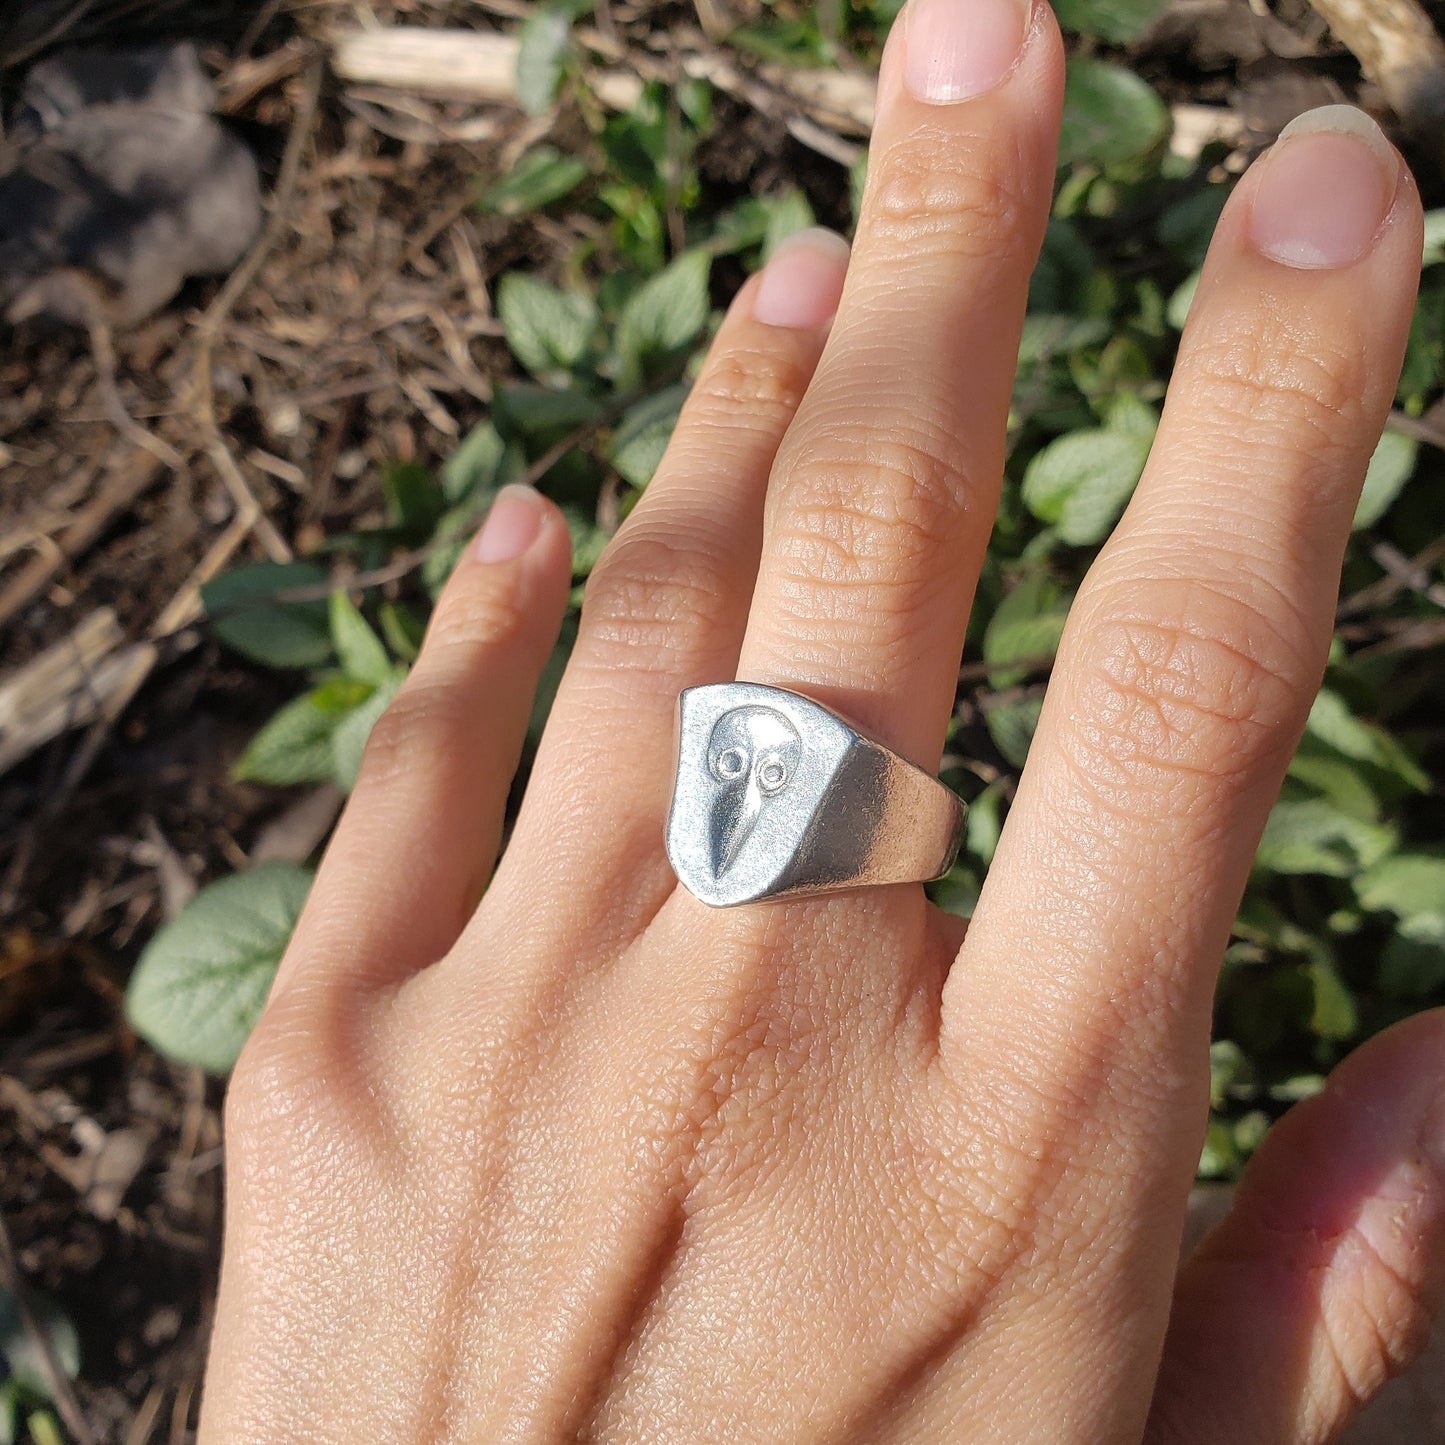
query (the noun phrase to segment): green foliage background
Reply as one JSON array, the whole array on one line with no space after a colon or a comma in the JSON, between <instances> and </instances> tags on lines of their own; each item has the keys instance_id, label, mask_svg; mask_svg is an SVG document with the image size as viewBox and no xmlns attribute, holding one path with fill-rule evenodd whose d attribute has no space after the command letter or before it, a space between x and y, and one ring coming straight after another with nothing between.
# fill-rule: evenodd
<instances>
[{"instance_id":1,"label":"green foliage background","mask_svg":"<svg viewBox=\"0 0 1445 1445\"><path fill-rule=\"evenodd\" d=\"M542 143L478 186L477 207L522 228L548 213L586 216L585 239L554 269L503 273L493 294L516 370L439 475L400 465L385 476L386 526L329 540L327 558L238 569L212 583L206 598L217 634L254 661L308 675L310 685L267 724L236 764L236 776L282 786L330 778L349 788L369 729L414 659L431 602L498 487L514 479L534 480L567 511L577 552L574 613L591 566L652 475L726 294L783 237L810 223L819 198L840 218L859 191L864 163L739 197L710 187L697 159L727 119L727 105L700 80L646 84L629 114L608 114L592 91L575 26L586 2L542 5L521 27L520 98L538 115L559 106L580 139L572 148ZM1323 1074L1354 1044L1400 1016L1445 1000L1445 829L1434 779L1441 747L1438 451L1421 444L1418 420L1440 396L1445 373L1445 212L1431 216L1421 298L1393 423L1372 464L1344 574L1345 605L1327 679L1259 852L1219 984L1211 1118L1202 1174L1233 1175L1282 1108L1319 1088ZM1169 153L1170 110L1111 50L1150 22L1162 0L1056 0L1061 21L1085 40L1071 59L1055 208L1033 287L1014 393L1004 497L972 620L945 776L974 801L964 855L935 892L942 905L966 913L975 902L1033 732L1051 659L1073 594L1140 477L1205 248L1229 188L1222 146L1188 162ZM204 890L191 909L156 938L137 971L130 998L132 1021L164 1051L224 1072L253 1019L306 881L259 870ZM728 41L742 54L803 66L875 57L897 6L882 3L770 11ZM331 591L335 558L366 575L403 563L404 582ZM537 706L535 737L575 629L569 621Z\"/></svg>"}]
</instances>

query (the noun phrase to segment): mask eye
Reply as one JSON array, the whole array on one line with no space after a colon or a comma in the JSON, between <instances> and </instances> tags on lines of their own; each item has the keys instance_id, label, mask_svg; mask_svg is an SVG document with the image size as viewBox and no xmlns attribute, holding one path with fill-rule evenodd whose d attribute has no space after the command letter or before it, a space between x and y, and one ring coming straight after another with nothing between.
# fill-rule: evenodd
<instances>
[{"instance_id":1,"label":"mask eye","mask_svg":"<svg viewBox=\"0 0 1445 1445\"><path fill-rule=\"evenodd\" d=\"M770 756L763 761L758 773L760 787L766 792L776 792L787 782L787 770L783 761L778 756Z\"/></svg>"},{"instance_id":2,"label":"mask eye","mask_svg":"<svg viewBox=\"0 0 1445 1445\"><path fill-rule=\"evenodd\" d=\"M732 780L741 776L746 771L747 761L741 749L734 747L726 749L717 756L714 769L722 780Z\"/></svg>"}]
</instances>

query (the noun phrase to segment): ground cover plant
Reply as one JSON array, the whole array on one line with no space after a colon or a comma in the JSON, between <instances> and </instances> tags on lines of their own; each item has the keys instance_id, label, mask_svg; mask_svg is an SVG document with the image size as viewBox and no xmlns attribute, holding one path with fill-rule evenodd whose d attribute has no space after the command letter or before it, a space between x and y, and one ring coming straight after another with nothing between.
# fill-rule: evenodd
<instances>
[{"instance_id":1,"label":"ground cover plant","mask_svg":"<svg viewBox=\"0 0 1445 1445\"><path fill-rule=\"evenodd\" d=\"M269 109L236 88L279 192L291 137L311 145L285 226L260 275L275 301L237 310L217 347L214 409L282 546L241 548L199 587L205 615L160 636L168 702L139 702L135 732L93 731L92 780L102 793L199 698L227 719L199 740L206 768L185 761L186 801L150 797L104 835L144 843L96 865L89 907L68 880L77 855L42 837L4 856L15 921L1 937L0 1013L18 1039L0 1065L23 1082L35 1029L48 1049L97 1034L124 1038L124 1064L65 1086L114 1132L132 1126L138 1087L153 1112L142 1128L167 1187L128 1224L132 1265L169 1229L201 1242L167 1286L184 1298L184 1327L117 1354L85 1409L131 1423L153 1394L189 1421L215 1245L214 1173L185 1171L217 1146L215 1103L299 913L333 802L354 782L367 734L414 660L434 597L500 485L527 479L561 503L573 527L575 584L570 615L532 719L534 743L569 646L590 568L651 477L721 307L781 238L815 221L848 230L867 162L861 137L844 127L806 144L720 72L681 62L682 51L725 57L748 77L817 70L867 77L898 6L841 3L704 8L701 38L690 10L552 4L387 12L386 20L494 24L517 38L512 106L478 151L464 149L462 108L395 106L313 82L320 115L302 123L316 52L345 14L283 6L245 43L290 86ZM1014 393L1004 496L971 624L943 775L973 803L963 854L933 896L963 914L976 900L1023 764L1070 599L1141 475L1205 245L1244 155L1270 137L1250 116L1296 102L1283 60L1263 83L1235 55L1211 72L1188 43L1158 42L1166 0L1057 0L1072 50L1054 214L1033 285ZM1394 415L1370 469L1348 558L1331 666L1256 860L1219 986L1204 1178L1233 1179L1272 1121L1359 1042L1401 1016L1445 1001L1445 821L1440 800L1445 586L1437 493L1445 466L1445 208L1431 211L1420 303ZM33 1333L8 1325L0 1292L0 1345L10 1363L0 1394L0 1438L61 1439L53 1381L24 1361ZM0 807L80 831L96 816L79 781L53 806L75 744L62 738L11 776ZM226 523L225 490L199 477L215 442L170 418L161 384L127 378L126 403L193 464L182 503ZM75 1297L84 1262L44 1245L39 1204L28 1268L55 1288L56 1355L73 1375L87 1344ZM423 183L442 225L375 222L380 261L342 204ZM1359 73L1300 6L1278 8L1321 57L1311 81L1354 95ZM77 366L89 387L88 354L34 345L21 359L34 386ZM46 456L40 404L0 417L0 444ZM319 805L323 822L280 850L253 846L263 823ZM27 1083L16 1136L36 1154L59 1118ZM19 662L51 638L44 597L16 616ZM1178 133L1198 100L1236 123L1192 142ZM280 385L261 370L293 343L322 353ZM294 279L321 256L341 258L327 285L302 296ZM187 333L159 331L151 353L189 362ZM477 319L455 349L434 309ZM606 82L635 58L634 83L620 109ZM39 990L7 1000L5 980L47 971ZM359 334L387 387L343 394L368 376ZM86 973L91 1002L52 1001ZM1427 158L1420 174L1428 200L1445 203ZM133 540L158 524L138 512L122 531ZM220 821L190 833L184 820L208 809ZM108 1220L84 1236L99 1252Z\"/></svg>"}]
</instances>

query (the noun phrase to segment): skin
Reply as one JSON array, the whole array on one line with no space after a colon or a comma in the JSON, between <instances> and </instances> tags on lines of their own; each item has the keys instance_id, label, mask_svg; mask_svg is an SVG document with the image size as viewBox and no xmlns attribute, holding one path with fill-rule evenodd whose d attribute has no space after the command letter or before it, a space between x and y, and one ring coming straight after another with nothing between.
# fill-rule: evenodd
<instances>
[{"instance_id":1,"label":"skin","mask_svg":"<svg viewBox=\"0 0 1445 1445\"><path fill-rule=\"evenodd\" d=\"M1019 64L996 90L950 106L924 104L903 87L900 25L885 57L868 195L851 265L818 251L811 282L843 293L835 321L779 326L760 319L757 277L731 307L660 471L589 581L579 640L506 852L489 884L534 686L566 603L566 524L546 502L531 547L506 562L464 558L440 601L422 658L370 742L362 774L228 1098L228 1234L201 1437L204 1442L845 1441L1324 1441L1420 1345L1439 1283L1445 1191L1445 1017L1424 1014L1373 1040L1266 1141L1229 1221L1176 1278L1181 1223L1206 1121L1210 995L1250 860L1324 666L1342 552L1365 466L1393 396L1420 262L1420 207L1407 170L1394 162L1384 222L1359 261L1332 269L1286 266L1260 253L1250 227L1270 162L1243 179L1220 222L1147 476L1077 600L1022 785L968 935L912 884L719 912L680 890L661 850L673 712L681 686L733 677L790 686L834 706L919 765L936 769L1003 460L1005 421L1027 282L1048 213L1063 72L1058 30L1040 7Z\"/></svg>"}]
</instances>

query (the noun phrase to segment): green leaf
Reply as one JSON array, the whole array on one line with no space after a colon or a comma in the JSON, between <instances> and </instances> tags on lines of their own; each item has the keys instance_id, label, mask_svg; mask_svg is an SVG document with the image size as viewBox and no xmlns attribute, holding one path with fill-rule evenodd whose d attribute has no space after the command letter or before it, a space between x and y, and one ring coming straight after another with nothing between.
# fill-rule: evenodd
<instances>
[{"instance_id":1,"label":"green leaf","mask_svg":"<svg viewBox=\"0 0 1445 1445\"><path fill-rule=\"evenodd\" d=\"M865 146L850 165L848 171L850 214L855 229L861 214L861 208L867 179L869 154Z\"/></svg>"},{"instance_id":2,"label":"green leaf","mask_svg":"<svg viewBox=\"0 0 1445 1445\"><path fill-rule=\"evenodd\" d=\"M1212 1044L1210 1050L1210 1103L1212 1108L1221 1109L1235 1095L1249 1096L1253 1091L1254 1073L1249 1060L1237 1044L1228 1040L1221 1040Z\"/></svg>"},{"instance_id":3,"label":"green leaf","mask_svg":"<svg viewBox=\"0 0 1445 1445\"><path fill-rule=\"evenodd\" d=\"M537 115L546 111L554 101L572 55L570 19L559 6L544 5L532 12L519 31L519 45L516 64L516 98L528 114Z\"/></svg>"},{"instance_id":4,"label":"green leaf","mask_svg":"<svg viewBox=\"0 0 1445 1445\"><path fill-rule=\"evenodd\" d=\"M500 432L507 438L519 438L538 450L548 447L585 423L596 418L601 410L599 403L577 389L560 390L530 385L500 386L494 399L493 416Z\"/></svg>"},{"instance_id":5,"label":"green leaf","mask_svg":"<svg viewBox=\"0 0 1445 1445\"><path fill-rule=\"evenodd\" d=\"M1169 206L1160 216L1156 228L1160 241L1188 265L1196 269L1201 267L1231 189L1228 184L1209 184L1184 196Z\"/></svg>"},{"instance_id":6,"label":"green leaf","mask_svg":"<svg viewBox=\"0 0 1445 1445\"><path fill-rule=\"evenodd\" d=\"M304 904L312 878L311 870L275 861L222 879L200 890L173 920L161 928L141 955L126 994L126 1016L138 1034L171 1059L222 1075L230 1070L261 1011L274 974Z\"/></svg>"},{"instance_id":7,"label":"green leaf","mask_svg":"<svg viewBox=\"0 0 1445 1445\"><path fill-rule=\"evenodd\" d=\"M705 220L703 232L706 245L716 255L728 255L762 245L767 235L771 216L771 207L765 198L746 196L711 219L710 226Z\"/></svg>"},{"instance_id":8,"label":"green leaf","mask_svg":"<svg viewBox=\"0 0 1445 1445\"><path fill-rule=\"evenodd\" d=\"M383 637L390 651L399 658L408 663L414 661L419 654L426 627L426 620L405 603L388 600L382 603L377 611Z\"/></svg>"},{"instance_id":9,"label":"green leaf","mask_svg":"<svg viewBox=\"0 0 1445 1445\"><path fill-rule=\"evenodd\" d=\"M1426 213L1424 220L1424 242L1423 269L1445 262L1445 209L1436 209Z\"/></svg>"},{"instance_id":10,"label":"green leaf","mask_svg":"<svg viewBox=\"0 0 1445 1445\"><path fill-rule=\"evenodd\" d=\"M324 664L332 655L326 603L319 599L302 602L274 601L276 593L328 583L328 575L319 567L309 562L267 563L245 565L225 572L203 586L200 593L213 629L223 642L249 659L276 668L307 668Z\"/></svg>"},{"instance_id":11,"label":"green leaf","mask_svg":"<svg viewBox=\"0 0 1445 1445\"><path fill-rule=\"evenodd\" d=\"M392 665L385 646L344 591L339 589L331 594L329 616L333 646L345 675L352 680L377 687L390 676Z\"/></svg>"},{"instance_id":12,"label":"green leaf","mask_svg":"<svg viewBox=\"0 0 1445 1445\"><path fill-rule=\"evenodd\" d=\"M1038 313L1027 317L1022 330L1019 357L1020 367L1027 367L1097 344L1109 335L1109 327L1102 319L1078 317L1049 313Z\"/></svg>"},{"instance_id":13,"label":"green leaf","mask_svg":"<svg viewBox=\"0 0 1445 1445\"><path fill-rule=\"evenodd\" d=\"M517 160L509 173L500 177L484 190L477 204L484 213L508 216L519 216L538 211L570 194L590 173L588 166L577 157L563 154L551 146L542 145L530 150Z\"/></svg>"},{"instance_id":14,"label":"green leaf","mask_svg":"<svg viewBox=\"0 0 1445 1445\"><path fill-rule=\"evenodd\" d=\"M1355 880L1356 895L1362 907L1371 912L1390 912L1399 919L1401 935L1415 940L1445 944L1445 857L1425 854L1400 853L1381 861Z\"/></svg>"},{"instance_id":15,"label":"green leaf","mask_svg":"<svg viewBox=\"0 0 1445 1445\"><path fill-rule=\"evenodd\" d=\"M978 877L974 870L961 864L955 866L946 876L927 885L927 892L931 901L948 913L964 918L971 917L976 908L981 889Z\"/></svg>"},{"instance_id":16,"label":"green leaf","mask_svg":"<svg viewBox=\"0 0 1445 1445\"><path fill-rule=\"evenodd\" d=\"M1321 1093L1326 1085L1326 1078L1319 1074L1297 1074L1271 1085L1268 1091L1270 1098L1275 1101L1288 1104L1297 1103Z\"/></svg>"},{"instance_id":17,"label":"green leaf","mask_svg":"<svg viewBox=\"0 0 1445 1445\"><path fill-rule=\"evenodd\" d=\"M1040 520L1057 526L1062 539L1074 545L1092 545L1102 540L1113 526L1139 481L1151 445L1148 439L1134 431L1097 429L1071 433L1053 441L1034 457L1026 471L1022 487L1023 501Z\"/></svg>"},{"instance_id":18,"label":"green leaf","mask_svg":"<svg viewBox=\"0 0 1445 1445\"><path fill-rule=\"evenodd\" d=\"M483 491L495 486L502 466L506 445L492 421L487 420L474 427L442 466L441 473L442 490L447 501L455 503L475 491Z\"/></svg>"},{"instance_id":19,"label":"green leaf","mask_svg":"<svg viewBox=\"0 0 1445 1445\"><path fill-rule=\"evenodd\" d=\"M49 1410L38 1410L27 1414L26 1425L32 1445L66 1445L65 1439L54 1413Z\"/></svg>"},{"instance_id":20,"label":"green leaf","mask_svg":"<svg viewBox=\"0 0 1445 1445\"><path fill-rule=\"evenodd\" d=\"M644 488L651 479L665 451L690 388L688 384L683 383L665 389L638 402L624 414L609 446L609 456L617 470L633 487Z\"/></svg>"},{"instance_id":21,"label":"green leaf","mask_svg":"<svg viewBox=\"0 0 1445 1445\"><path fill-rule=\"evenodd\" d=\"M1003 779L987 786L970 804L966 818L964 847L967 853L978 859L985 866L991 863L1001 835L1003 820L1002 816L1005 797Z\"/></svg>"},{"instance_id":22,"label":"green leaf","mask_svg":"<svg viewBox=\"0 0 1445 1445\"><path fill-rule=\"evenodd\" d=\"M1386 943L1381 955L1378 976L1379 987L1387 997L1398 1000L1423 999L1445 987L1445 942L1417 939L1395 934Z\"/></svg>"},{"instance_id":23,"label":"green leaf","mask_svg":"<svg viewBox=\"0 0 1445 1445\"><path fill-rule=\"evenodd\" d=\"M565 385L572 369L580 363L597 332L598 318L594 301L581 293L562 290L526 273L513 271L503 275L497 286L497 311L509 346L521 364L542 382Z\"/></svg>"},{"instance_id":24,"label":"green leaf","mask_svg":"<svg viewBox=\"0 0 1445 1445\"><path fill-rule=\"evenodd\" d=\"M766 227L763 245L764 256L768 258L783 240L815 225L815 217L811 206L803 192L794 186L777 196L768 199Z\"/></svg>"},{"instance_id":25,"label":"green leaf","mask_svg":"<svg viewBox=\"0 0 1445 1445\"><path fill-rule=\"evenodd\" d=\"M1445 376L1445 276L1432 272L1425 277L1413 315L1399 390L1400 402L1415 414L1421 412L1435 399L1431 394Z\"/></svg>"},{"instance_id":26,"label":"green leaf","mask_svg":"<svg viewBox=\"0 0 1445 1445\"><path fill-rule=\"evenodd\" d=\"M1395 830L1348 815L1324 799L1282 800L1272 809L1256 859L1256 869L1286 874L1318 874L1342 878L1351 877L1381 860L1396 846Z\"/></svg>"},{"instance_id":27,"label":"green leaf","mask_svg":"<svg viewBox=\"0 0 1445 1445\"><path fill-rule=\"evenodd\" d=\"M421 579L429 595L434 599L439 595L476 529L482 509L476 501L470 500L448 511L439 524L432 542L432 548L421 566Z\"/></svg>"},{"instance_id":28,"label":"green leaf","mask_svg":"<svg viewBox=\"0 0 1445 1445\"><path fill-rule=\"evenodd\" d=\"M1356 717L1340 695L1326 688L1320 691L1312 704L1306 727L1305 742L1317 742L1354 761L1367 764L1401 781L1414 790L1427 793L1431 787L1430 777L1387 731L1377 725Z\"/></svg>"},{"instance_id":29,"label":"green leaf","mask_svg":"<svg viewBox=\"0 0 1445 1445\"><path fill-rule=\"evenodd\" d=\"M337 725L332 735L332 775L338 786L348 793L354 788L359 773L366 744L373 727L394 697L406 674L397 668L372 694Z\"/></svg>"},{"instance_id":30,"label":"green leaf","mask_svg":"<svg viewBox=\"0 0 1445 1445\"><path fill-rule=\"evenodd\" d=\"M232 769L232 777L278 786L325 780L332 776L332 733L349 712L370 694L368 684L343 679L316 688L283 706L257 733Z\"/></svg>"},{"instance_id":31,"label":"green leaf","mask_svg":"<svg viewBox=\"0 0 1445 1445\"><path fill-rule=\"evenodd\" d=\"M1087 163L1107 166L1135 160L1159 147L1170 133L1170 113L1156 92L1143 79L1120 65L1076 56L1068 61L1059 161L1063 167Z\"/></svg>"},{"instance_id":32,"label":"green leaf","mask_svg":"<svg viewBox=\"0 0 1445 1445\"><path fill-rule=\"evenodd\" d=\"M1054 0L1054 9L1060 24L1064 29L1117 44L1125 43L1141 35L1167 6L1170 0Z\"/></svg>"},{"instance_id":33,"label":"green leaf","mask_svg":"<svg viewBox=\"0 0 1445 1445\"><path fill-rule=\"evenodd\" d=\"M1033 664L1055 653L1064 629L1070 600L1045 572L1035 571L1022 578L996 608L985 630L982 645L984 660L991 664L1026 662ZM1013 686L1027 675L1023 669L999 666L990 668L989 684L997 690Z\"/></svg>"},{"instance_id":34,"label":"green leaf","mask_svg":"<svg viewBox=\"0 0 1445 1445\"><path fill-rule=\"evenodd\" d=\"M1359 1028L1358 1015L1353 997L1332 963L1324 958L1319 958L1303 966L1302 970L1311 983L1313 994L1313 1008L1309 1026L1312 1032L1320 1038L1340 1040L1351 1038Z\"/></svg>"},{"instance_id":35,"label":"green leaf","mask_svg":"<svg viewBox=\"0 0 1445 1445\"><path fill-rule=\"evenodd\" d=\"M670 360L688 346L706 326L709 313L709 279L712 256L700 247L684 253L637 289L625 304L619 319L616 338L617 383L624 392L642 384L653 367Z\"/></svg>"},{"instance_id":36,"label":"green leaf","mask_svg":"<svg viewBox=\"0 0 1445 1445\"><path fill-rule=\"evenodd\" d=\"M1041 714L1042 697L1031 697L989 707L985 713L985 721L992 740L1002 756L1015 768L1023 768Z\"/></svg>"},{"instance_id":37,"label":"green leaf","mask_svg":"<svg viewBox=\"0 0 1445 1445\"><path fill-rule=\"evenodd\" d=\"M1166 318L1169 324L1175 331L1183 332L1202 276L1202 270L1197 270L1180 285L1171 296L1166 307Z\"/></svg>"},{"instance_id":38,"label":"green leaf","mask_svg":"<svg viewBox=\"0 0 1445 1445\"><path fill-rule=\"evenodd\" d=\"M1388 512L1403 488L1415 472L1419 453L1419 443L1413 438L1387 430L1382 436L1370 462L1351 529L1357 532L1373 526Z\"/></svg>"},{"instance_id":39,"label":"green leaf","mask_svg":"<svg viewBox=\"0 0 1445 1445\"><path fill-rule=\"evenodd\" d=\"M1239 1160L1231 1126L1225 1121L1212 1118L1208 1123L1205 1142L1202 1149L1197 1171L1201 1178L1218 1178L1230 1176L1237 1168Z\"/></svg>"},{"instance_id":40,"label":"green leaf","mask_svg":"<svg viewBox=\"0 0 1445 1445\"><path fill-rule=\"evenodd\" d=\"M1380 800L1356 763L1328 755L1319 755L1300 749L1289 764L1288 777L1328 800L1343 812L1368 822L1378 822L1381 814Z\"/></svg>"},{"instance_id":41,"label":"green leaf","mask_svg":"<svg viewBox=\"0 0 1445 1445\"><path fill-rule=\"evenodd\" d=\"M0 1377L7 1373L20 1389L47 1401L53 1398L39 1350L24 1323L15 1296L6 1288L0 1285L0 1358L6 1366ZM77 1332L71 1320L55 1302L42 1293L30 1291L27 1297L32 1311L48 1338L53 1356L66 1378L75 1379L79 1371L80 1351Z\"/></svg>"},{"instance_id":42,"label":"green leaf","mask_svg":"<svg viewBox=\"0 0 1445 1445\"><path fill-rule=\"evenodd\" d=\"M563 507L571 538L573 559L573 576L586 578L599 559L611 539L609 534L597 525L592 514L572 504Z\"/></svg>"},{"instance_id":43,"label":"green leaf","mask_svg":"<svg viewBox=\"0 0 1445 1445\"><path fill-rule=\"evenodd\" d=\"M388 464L383 473L383 488L390 522L413 544L423 541L433 529L444 507L444 499L440 488L428 469L414 462Z\"/></svg>"}]
</instances>

